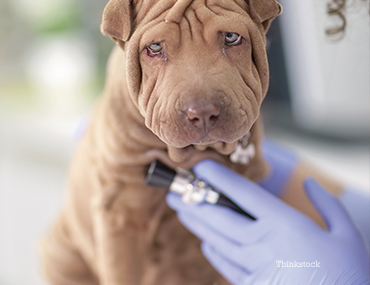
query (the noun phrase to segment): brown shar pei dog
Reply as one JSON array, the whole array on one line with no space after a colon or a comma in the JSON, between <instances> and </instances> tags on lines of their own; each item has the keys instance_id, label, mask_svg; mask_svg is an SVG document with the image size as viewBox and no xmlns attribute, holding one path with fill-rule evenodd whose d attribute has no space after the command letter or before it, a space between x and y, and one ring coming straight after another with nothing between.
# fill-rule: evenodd
<instances>
[{"instance_id":1,"label":"brown shar pei dog","mask_svg":"<svg viewBox=\"0 0 370 285\"><path fill-rule=\"evenodd\" d=\"M81 141L71 169L68 196L64 210L42 244L42 254L45 274L50 283L59 285L88 284L120 285L129 284L188 284L228 284L210 265L200 252L200 241L187 231L178 221L175 213L166 206L164 190L143 185L146 169L152 160L157 159L172 167L190 168L203 159L210 158L222 163L256 182L268 174L268 168L261 155L262 128L259 117L260 106L268 88L269 74L265 45L265 34L273 18L280 13L282 7L274 0L110 0L103 14L102 32L115 40L118 44L110 57L105 91L96 109L89 127ZM307 201L300 186L303 178L310 170L300 165L282 198L320 223L321 219ZM238 140L250 132L249 142L255 146L254 155L247 165L230 161L230 154L235 150Z\"/></svg>"}]
</instances>

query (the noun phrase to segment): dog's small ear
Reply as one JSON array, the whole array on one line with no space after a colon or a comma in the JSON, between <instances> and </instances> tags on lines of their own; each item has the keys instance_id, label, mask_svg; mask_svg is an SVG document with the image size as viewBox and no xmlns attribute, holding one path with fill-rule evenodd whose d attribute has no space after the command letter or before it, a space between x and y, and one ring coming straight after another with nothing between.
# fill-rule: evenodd
<instances>
[{"instance_id":1,"label":"dog's small ear","mask_svg":"<svg viewBox=\"0 0 370 285\"><path fill-rule=\"evenodd\" d=\"M101 27L101 31L103 35L109 36L115 41L121 41L126 42L129 38L131 34L131 4L132 0L110 0L106 6L103 13L103 17Z\"/></svg>"},{"instance_id":2,"label":"dog's small ear","mask_svg":"<svg viewBox=\"0 0 370 285\"><path fill-rule=\"evenodd\" d=\"M275 0L248 0L249 4L251 16L260 22L261 22L264 28L265 32L268 30L272 21L276 16L281 14L283 10L281 4L279 3Z\"/></svg>"}]
</instances>

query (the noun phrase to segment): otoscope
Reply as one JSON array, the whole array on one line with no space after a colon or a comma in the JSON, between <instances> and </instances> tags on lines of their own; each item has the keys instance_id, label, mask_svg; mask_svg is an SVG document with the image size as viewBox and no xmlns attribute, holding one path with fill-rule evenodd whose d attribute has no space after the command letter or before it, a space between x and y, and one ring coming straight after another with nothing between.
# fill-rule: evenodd
<instances>
[{"instance_id":1,"label":"otoscope","mask_svg":"<svg viewBox=\"0 0 370 285\"><path fill-rule=\"evenodd\" d=\"M211 185L196 177L193 171L189 170L181 169L180 168L175 170L170 168L157 160L154 160L149 166L145 180L145 184L148 185L167 189L171 192L182 195L182 200L186 203L204 203L214 204L227 207L253 220L257 219L242 209L220 191Z\"/></svg>"}]
</instances>

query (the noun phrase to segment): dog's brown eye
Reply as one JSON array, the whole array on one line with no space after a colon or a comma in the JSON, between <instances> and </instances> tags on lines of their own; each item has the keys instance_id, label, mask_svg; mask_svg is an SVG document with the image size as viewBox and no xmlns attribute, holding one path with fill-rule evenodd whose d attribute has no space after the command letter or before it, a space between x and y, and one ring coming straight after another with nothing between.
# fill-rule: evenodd
<instances>
[{"instance_id":1,"label":"dog's brown eye","mask_svg":"<svg viewBox=\"0 0 370 285\"><path fill-rule=\"evenodd\" d=\"M241 41L241 37L242 39L241 35L240 35L236 33L226 33L225 36L225 44L229 46L233 46L238 45Z\"/></svg>"},{"instance_id":2,"label":"dog's brown eye","mask_svg":"<svg viewBox=\"0 0 370 285\"><path fill-rule=\"evenodd\" d=\"M149 43L151 44L147 45L148 55L153 56L159 55L163 52L162 47L160 43Z\"/></svg>"}]
</instances>

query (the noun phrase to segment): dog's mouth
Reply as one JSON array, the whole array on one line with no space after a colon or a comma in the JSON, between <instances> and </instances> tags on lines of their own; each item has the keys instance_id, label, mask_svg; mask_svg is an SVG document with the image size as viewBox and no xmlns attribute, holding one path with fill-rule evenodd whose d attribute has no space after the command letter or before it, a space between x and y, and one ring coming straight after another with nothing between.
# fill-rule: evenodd
<instances>
[{"instance_id":1,"label":"dog's mouth","mask_svg":"<svg viewBox=\"0 0 370 285\"><path fill-rule=\"evenodd\" d=\"M236 128L232 132L228 131L225 131L225 127L217 127L207 130L187 130L183 132L186 133L186 137L182 139L182 144L175 144L179 142L177 141L174 143L168 143L175 146L181 148L192 146L196 149L201 151L210 148L214 149L218 151L223 154L229 154L228 151L232 152L231 148L234 146L238 139L245 135L250 129L246 129L246 125Z\"/></svg>"},{"instance_id":2,"label":"dog's mouth","mask_svg":"<svg viewBox=\"0 0 370 285\"><path fill-rule=\"evenodd\" d=\"M238 142L246 133L241 130L237 134L233 134L233 136L229 136L230 141L221 139L218 138L222 135L216 134L218 133L209 135L209 132L205 135L203 134L192 140L190 140L187 144L177 145L169 143L167 146L169 151L169 155L172 161L176 163L186 163L197 159L192 157L204 157L203 159L207 158L211 153L215 154L229 156L236 150ZM223 135L224 139L227 136ZM250 130L248 128L247 132Z\"/></svg>"},{"instance_id":3,"label":"dog's mouth","mask_svg":"<svg viewBox=\"0 0 370 285\"><path fill-rule=\"evenodd\" d=\"M214 141L210 139L206 139L182 148L178 148L168 145L169 155L172 161L176 163L189 163L193 165L202 160L202 159L206 159L209 154L212 153L216 154L217 153L224 155L229 155L234 152L238 143L238 140L229 143L220 141Z\"/></svg>"},{"instance_id":4,"label":"dog's mouth","mask_svg":"<svg viewBox=\"0 0 370 285\"><path fill-rule=\"evenodd\" d=\"M168 145L168 153L169 157L174 163L181 164L183 168L192 167L197 163L205 159L217 159L217 153L224 155L230 155L236 148L238 141L233 142L229 143L219 141L207 143L204 141L195 143L182 148L179 148Z\"/></svg>"},{"instance_id":5,"label":"dog's mouth","mask_svg":"<svg viewBox=\"0 0 370 285\"><path fill-rule=\"evenodd\" d=\"M228 155L232 153L236 147L237 141L231 142L231 143L219 141L214 141L210 139L205 139L191 145L197 150L200 151L204 151L209 148L213 149L220 153L224 155Z\"/></svg>"}]
</instances>

